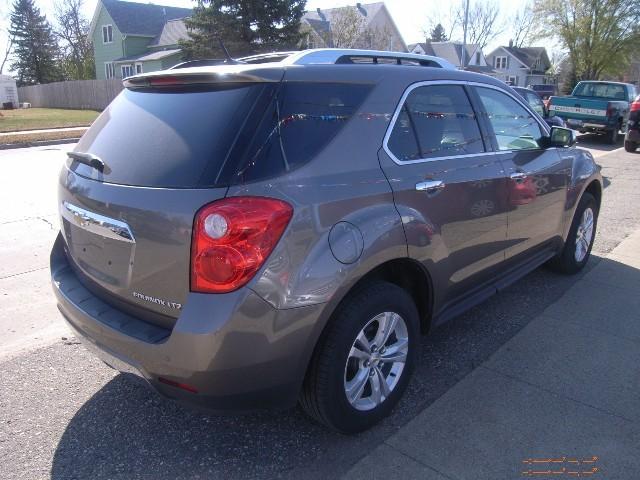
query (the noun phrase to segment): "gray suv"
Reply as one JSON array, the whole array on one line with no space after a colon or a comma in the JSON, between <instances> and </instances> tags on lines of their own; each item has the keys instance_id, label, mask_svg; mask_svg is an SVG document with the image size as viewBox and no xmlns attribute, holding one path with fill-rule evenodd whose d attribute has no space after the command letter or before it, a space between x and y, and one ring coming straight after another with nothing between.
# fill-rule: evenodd
<instances>
[{"instance_id":1,"label":"gray suv","mask_svg":"<svg viewBox=\"0 0 640 480\"><path fill-rule=\"evenodd\" d=\"M60 232L51 255L51 275L59 309L80 338L112 368L139 375L164 396L216 410L283 408L299 403L315 420L342 432L360 432L387 416L404 393L418 357L419 335L472 307L544 263L566 274L578 272L589 259L602 193L602 178L591 154L576 147L572 131L548 126L510 86L487 76L458 71L432 57L384 52L326 50L296 53L277 60L252 57L246 63L175 69L125 79L125 89L98 118L70 155L59 177Z\"/></svg>"}]
</instances>

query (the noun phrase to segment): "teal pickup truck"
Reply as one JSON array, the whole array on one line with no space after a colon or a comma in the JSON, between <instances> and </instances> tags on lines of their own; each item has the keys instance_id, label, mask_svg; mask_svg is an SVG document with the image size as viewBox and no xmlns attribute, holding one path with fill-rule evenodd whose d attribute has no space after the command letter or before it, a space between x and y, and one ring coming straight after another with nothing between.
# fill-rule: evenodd
<instances>
[{"instance_id":1,"label":"teal pickup truck","mask_svg":"<svg viewBox=\"0 0 640 480\"><path fill-rule=\"evenodd\" d=\"M609 142L613 144L617 143L619 131L626 131L629 112L629 106L637 94L634 85L625 83L601 81L582 81L577 84L570 96L551 96L549 103L550 115L555 115L564 119L568 127L577 130L582 133L589 132L605 134Z\"/></svg>"}]
</instances>

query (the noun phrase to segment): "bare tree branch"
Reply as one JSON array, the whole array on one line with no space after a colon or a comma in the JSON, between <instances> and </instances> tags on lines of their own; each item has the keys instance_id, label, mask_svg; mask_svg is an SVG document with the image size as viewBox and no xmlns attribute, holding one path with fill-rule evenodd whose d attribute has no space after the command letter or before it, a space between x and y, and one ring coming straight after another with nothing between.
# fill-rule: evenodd
<instances>
[{"instance_id":1,"label":"bare tree branch","mask_svg":"<svg viewBox=\"0 0 640 480\"><path fill-rule=\"evenodd\" d=\"M514 46L520 48L526 46L533 39L535 30L534 12L531 5L527 4L524 8L516 13L511 23L511 31L513 43Z\"/></svg>"}]
</instances>

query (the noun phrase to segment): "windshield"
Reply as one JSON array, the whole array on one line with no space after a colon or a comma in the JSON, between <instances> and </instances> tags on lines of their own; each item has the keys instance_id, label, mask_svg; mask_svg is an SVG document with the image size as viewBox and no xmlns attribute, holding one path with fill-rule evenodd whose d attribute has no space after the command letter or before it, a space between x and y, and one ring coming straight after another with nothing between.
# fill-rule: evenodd
<instances>
[{"instance_id":1,"label":"windshield","mask_svg":"<svg viewBox=\"0 0 640 480\"><path fill-rule=\"evenodd\" d=\"M597 82L581 82L576 87L573 93L574 96L592 97L597 98L620 100L626 100L627 98L626 92L624 86L620 84Z\"/></svg>"}]
</instances>

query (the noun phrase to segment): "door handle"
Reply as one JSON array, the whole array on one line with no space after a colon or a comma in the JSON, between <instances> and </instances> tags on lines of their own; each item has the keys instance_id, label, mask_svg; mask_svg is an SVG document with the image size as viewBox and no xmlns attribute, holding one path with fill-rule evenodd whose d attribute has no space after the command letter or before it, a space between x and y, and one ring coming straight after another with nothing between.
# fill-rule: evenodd
<instances>
[{"instance_id":1,"label":"door handle","mask_svg":"<svg viewBox=\"0 0 640 480\"><path fill-rule=\"evenodd\" d=\"M521 183L526 179L528 175L526 173L522 172L515 172L510 175L511 176L509 177L517 183Z\"/></svg>"},{"instance_id":2,"label":"door handle","mask_svg":"<svg viewBox=\"0 0 640 480\"><path fill-rule=\"evenodd\" d=\"M415 187L417 191L424 191L428 193L428 194L432 194L437 192L445 188L445 183L440 180L431 180L429 181L425 181L417 183Z\"/></svg>"}]
</instances>

